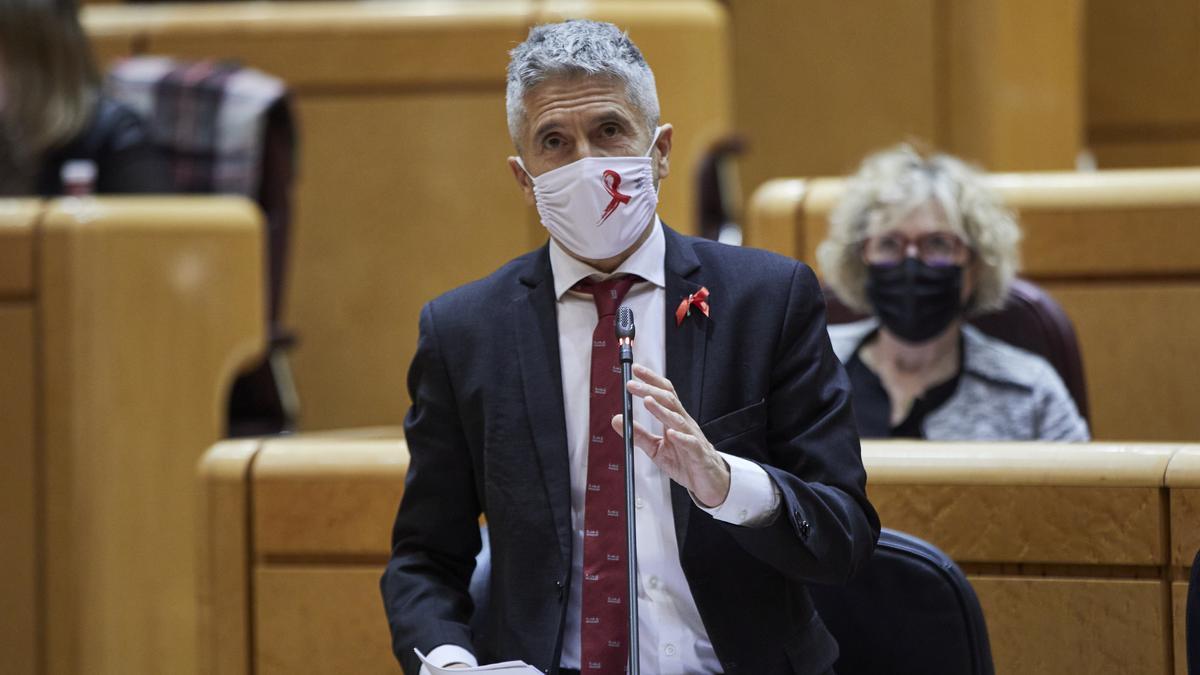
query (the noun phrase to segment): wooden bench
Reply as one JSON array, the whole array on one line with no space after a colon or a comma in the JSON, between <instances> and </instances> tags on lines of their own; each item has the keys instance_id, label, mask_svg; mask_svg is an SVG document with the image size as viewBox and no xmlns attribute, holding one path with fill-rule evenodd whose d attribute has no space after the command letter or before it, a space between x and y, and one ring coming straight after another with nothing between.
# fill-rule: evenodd
<instances>
[{"instance_id":1,"label":"wooden bench","mask_svg":"<svg viewBox=\"0 0 1200 675\"><path fill-rule=\"evenodd\" d=\"M1094 436L1111 440L1200 440L1200 381L1188 366L1200 335L1200 169L992 174L987 179L1020 217L1024 238L1021 247L1023 274L1043 287L1063 305L1075 324L1082 349ZM843 192L844 179L837 178L773 180L754 195L747 232L747 244L774 250L814 264L814 251L827 232L827 218Z\"/></svg>"},{"instance_id":2,"label":"wooden bench","mask_svg":"<svg viewBox=\"0 0 1200 675\"><path fill-rule=\"evenodd\" d=\"M408 462L406 447L397 430L346 437L335 434L266 440L225 441L213 447L200 464L201 510L204 525L201 564L201 650L199 672L215 675L290 673L396 673L397 668L379 593L379 579L389 554L391 525L401 496Z\"/></svg>"},{"instance_id":3,"label":"wooden bench","mask_svg":"<svg viewBox=\"0 0 1200 675\"><path fill-rule=\"evenodd\" d=\"M1182 470L1184 458L1200 468L1200 446L1141 444L957 444L865 442L864 460L870 476L869 493L885 525L928 539L954 557L969 575L986 614L998 672L1056 675L1060 673L1169 673L1173 665L1172 638L1180 630L1170 600L1172 572L1200 546L1197 512L1184 511L1169 480L1168 463ZM204 671L226 675L337 672L386 673L396 670L377 582L389 555L390 525L403 490L408 449L396 430L360 438L320 437L218 443L201 463L206 538L202 588ZM1190 529L1192 540L1183 539L1170 524Z\"/></svg>"},{"instance_id":4,"label":"wooden bench","mask_svg":"<svg viewBox=\"0 0 1200 675\"><path fill-rule=\"evenodd\" d=\"M439 293L482 276L547 239L534 211L525 202L504 159L514 153L506 127L504 99L507 54L535 24L575 15L613 21L629 31L655 70L664 120L676 126L671 175L662 192L664 219L679 230L693 230L694 172L709 144L729 130L731 101L726 14L717 0L656 0L591 3L531 0L434 0L421 2L184 4L88 7L83 20L102 58L130 54L162 54L188 59L231 58L284 79L292 89L299 122L299 167L290 276L284 301L285 322L300 338L291 358L301 402L301 427L311 429L399 423L407 404L405 377L415 346L419 308Z\"/></svg>"},{"instance_id":5,"label":"wooden bench","mask_svg":"<svg viewBox=\"0 0 1200 675\"><path fill-rule=\"evenodd\" d=\"M870 478L869 495L886 525L924 538L946 551L967 573L984 609L997 673L1165 673L1170 669L1171 607L1167 599L1168 521L1163 475L1178 446L1145 444L954 444L911 442L865 442L864 459Z\"/></svg>"},{"instance_id":6,"label":"wooden bench","mask_svg":"<svg viewBox=\"0 0 1200 675\"><path fill-rule=\"evenodd\" d=\"M0 627L0 662L6 672L39 674L95 673L100 674L189 673L195 661L195 461L224 431L225 400L235 372L264 348L261 219L253 205L236 198L114 198L44 202L0 200L0 442L5 470L0 475L0 538L0 601L6 612Z\"/></svg>"}]
</instances>

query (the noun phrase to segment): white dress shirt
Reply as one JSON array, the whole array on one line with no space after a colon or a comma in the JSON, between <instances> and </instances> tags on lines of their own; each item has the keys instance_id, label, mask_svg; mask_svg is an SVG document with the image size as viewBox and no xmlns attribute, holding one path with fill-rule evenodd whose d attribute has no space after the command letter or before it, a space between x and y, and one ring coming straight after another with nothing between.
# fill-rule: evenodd
<instances>
[{"instance_id":1,"label":"white dress shirt","mask_svg":"<svg viewBox=\"0 0 1200 675\"><path fill-rule=\"evenodd\" d=\"M592 295L570 290L578 281L589 277L597 281L620 274L635 274L649 283L635 283L622 303L633 310L637 328L634 361L665 377L666 296L665 291L665 236L657 216L650 237L609 276L570 256L552 239L549 252L557 300L557 319L571 488L572 544L572 570L560 666L579 670L584 518L589 431L590 379L592 336L598 318ZM637 541L640 667L644 672L662 675L720 673L722 669L709 640L681 566L672 510L669 479L643 451L635 454L635 493ZM781 496L766 472L754 462L721 453L731 471L730 490L724 503L712 509L696 505L723 522L747 526L770 520L779 506ZM470 652L453 645L442 645L428 655L431 663L446 664L458 661L477 664ZM639 397L633 399L634 419L655 434L662 435L662 424L648 412Z\"/></svg>"}]
</instances>

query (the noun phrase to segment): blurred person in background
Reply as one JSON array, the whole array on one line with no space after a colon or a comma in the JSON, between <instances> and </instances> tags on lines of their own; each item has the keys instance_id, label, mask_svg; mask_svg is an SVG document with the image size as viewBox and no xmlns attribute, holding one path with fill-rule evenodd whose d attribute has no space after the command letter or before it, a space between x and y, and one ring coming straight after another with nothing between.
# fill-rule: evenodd
<instances>
[{"instance_id":1,"label":"blurred person in background","mask_svg":"<svg viewBox=\"0 0 1200 675\"><path fill-rule=\"evenodd\" d=\"M862 321L828 327L834 349L847 368L854 394L854 411L860 435L865 438L909 437L933 440L1088 440L1089 432L1058 372L1044 358L985 335L963 318L1001 308L1018 265L1017 244L1021 235L1014 216L963 161L943 154L925 154L903 144L866 158L830 218L830 232L816 252L825 280L843 303L872 317Z\"/></svg>"},{"instance_id":2,"label":"blurred person in background","mask_svg":"<svg viewBox=\"0 0 1200 675\"><path fill-rule=\"evenodd\" d=\"M68 164L90 170L88 191L100 193L150 193L171 191L167 163L154 146L138 115L102 95L97 70L73 0L0 0L0 196L38 195L48 197L64 194L63 169Z\"/></svg>"}]
</instances>

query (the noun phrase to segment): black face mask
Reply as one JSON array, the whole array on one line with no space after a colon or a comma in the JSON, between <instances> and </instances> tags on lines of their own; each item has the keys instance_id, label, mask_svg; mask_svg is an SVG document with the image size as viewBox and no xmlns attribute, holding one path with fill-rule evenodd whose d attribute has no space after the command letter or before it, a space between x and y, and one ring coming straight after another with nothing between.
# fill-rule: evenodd
<instances>
[{"instance_id":1,"label":"black face mask","mask_svg":"<svg viewBox=\"0 0 1200 675\"><path fill-rule=\"evenodd\" d=\"M903 263L895 265L869 265L866 292L877 316L889 331L906 342L917 343L926 341L942 333L961 312L962 266L930 266L910 256Z\"/></svg>"}]
</instances>

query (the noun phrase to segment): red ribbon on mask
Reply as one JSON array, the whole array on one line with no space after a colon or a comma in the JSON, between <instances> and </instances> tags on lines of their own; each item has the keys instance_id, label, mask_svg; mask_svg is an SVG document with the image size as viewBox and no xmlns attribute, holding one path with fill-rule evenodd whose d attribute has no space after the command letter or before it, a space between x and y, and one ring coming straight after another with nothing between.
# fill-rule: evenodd
<instances>
[{"instance_id":1,"label":"red ribbon on mask","mask_svg":"<svg viewBox=\"0 0 1200 675\"><path fill-rule=\"evenodd\" d=\"M613 214L620 204L626 204L630 202L631 196L619 192L619 188L622 180L620 174L610 169L604 171L602 178L605 187L612 199L602 214L599 225L603 223Z\"/></svg>"},{"instance_id":2,"label":"red ribbon on mask","mask_svg":"<svg viewBox=\"0 0 1200 675\"><path fill-rule=\"evenodd\" d=\"M695 307L707 317L709 316L709 306L706 301L709 296L709 292L706 287L702 287L696 292L691 294L682 301L676 311L677 326L681 325L685 317L689 315L692 307Z\"/></svg>"}]
</instances>

